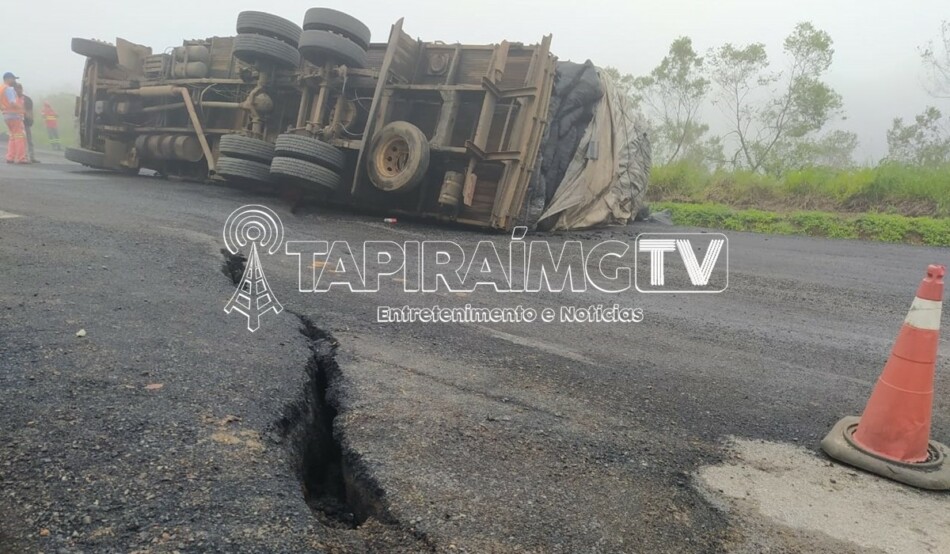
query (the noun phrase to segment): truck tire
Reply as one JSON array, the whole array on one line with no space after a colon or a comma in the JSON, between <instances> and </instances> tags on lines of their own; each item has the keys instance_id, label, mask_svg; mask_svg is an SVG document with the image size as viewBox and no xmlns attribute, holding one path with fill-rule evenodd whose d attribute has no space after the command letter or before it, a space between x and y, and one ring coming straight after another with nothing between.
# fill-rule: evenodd
<instances>
[{"instance_id":1,"label":"truck tire","mask_svg":"<svg viewBox=\"0 0 950 554\"><path fill-rule=\"evenodd\" d=\"M373 138L367 161L368 176L373 184L380 190L388 192L405 192L414 189L424 178L428 169L430 160L430 150L428 140L422 131L413 124L403 121L397 121L389 124L378 131Z\"/></svg>"},{"instance_id":2,"label":"truck tire","mask_svg":"<svg viewBox=\"0 0 950 554\"><path fill-rule=\"evenodd\" d=\"M236 30L240 34L255 34L275 38L292 46L297 47L302 29L297 24L278 16L267 13L255 11L245 11L238 14Z\"/></svg>"},{"instance_id":3,"label":"truck tire","mask_svg":"<svg viewBox=\"0 0 950 554\"><path fill-rule=\"evenodd\" d=\"M343 36L324 30L306 30L302 32L299 44L299 52L307 61L319 66L324 64L328 59L343 65L355 68L364 68L367 64L367 57L365 49Z\"/></svg>"},{"instance_id":4,"label":"truck tire","mask_svg":"<svg viewBox=\"0 0 950 554\"><path fill-rule=\"evenodd\" d=\"M105 157L104 153L78 148L65 148L64 157L68 160L89 167L97 169L105 169Z\"/></svg>"},{"instance_id":5,"label":"truck tire","mask_svg":"<svg viewBox=\"0 0 950 554\"><path fill-rule=\"evenodd\" d=\"M267 164L241 159L226 157L219 157L216 166L216 174L226 178L228 181L268 183L271 181L270 176L270 169Z\"/></svg>"},{"instance_id":6,"label":"truck tire","mask_svg":"<svg viewBox=\"0 0 950 554\"><path fill-rule=\"evenodd\" d=\"M334 192L341 186L342 182L341 176L331 170L311 162L287 157L275 157L271 166L271 175L276 180L283 180L299 185L317 185Z\"/></svg>"},{"instance_id":7,"label":"truck tire","mask_svg":"<svg viewBox=\"0 0 950 554\"><path fill-rule=\"evenodd\" d=\"M280 40L265 36L250 34L240 34L233 40L233 56L242 61L253 64L258 62L274 64L296 69L300 64L300 53L291 46Z\"/></svg>"},{"instance_id":8,"label":"truck tire","mask_svg":"<svg viewBox=\"0 0 950 554\"><path fill-rule=\"evenodd\" d=\"M274 156L274 145L266 141L238 135L225 135L220 138L219 149L222 155L233 158L262 163L269 164Z\"/></svg>"},{"instance_id":9,"label":"truck tire","mask_svg":"<svg viewBox=\"0 0 950 554\"><path fill-rule=\"evenodd\" d=\"M116 46L105 42L81 38L73 38L71 42L71 48L74 53L87 57L108 62L114 64L118 64L118 56Z\"/></svg>"},{"instance_id":10,"label":"truck tire","mask_svg":"<svg viewBox=\"0 0 950 554\"><path fill-rule=\"evenodd\" d=\"M345 163L344 153L339 149L325 142L309 137L290 134L284 134L277 137L275 148L275 156L292 158L318 164L336 172L341 172Z\"/></svg>"},{"instance_id":11,"label":"truck tire","mask_svg":"<svg viewBox=\"0 0 950 554\"><path fill-rule=\"evenodd\" d=\"M312 8L307 11L304 20L303 29L329 31L345 37L349 39L365 50L369 47L371 36L370 29L359 20L343 12L327 8Z\"/></svg>"}]
</instances>

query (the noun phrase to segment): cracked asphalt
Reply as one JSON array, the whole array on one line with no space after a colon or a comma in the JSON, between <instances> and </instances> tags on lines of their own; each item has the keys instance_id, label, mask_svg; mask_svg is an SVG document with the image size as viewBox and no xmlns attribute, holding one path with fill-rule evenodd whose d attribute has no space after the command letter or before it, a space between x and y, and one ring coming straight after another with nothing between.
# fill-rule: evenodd
<instances>
[{"instance_id":1,"label":"cracked asphalt","mask_svg":"<svg viewBox=\"0 0 950 554\"><path fill-rule=\"evenodd\" d=\"M721 295L567 294L406 294L398 281L375 294L297 292L297 259L282 254L262 258L270 285L287 310L263 317L261 330L250 335L242 318L222 311L235 287L223 273L221 228L229 213L243 204L263 203L280 214L290 240L452 240L471 250L480 239L507 245L508 237L413 222L384 225L381 217L316 210L292 214L283 201L220 187L98 173L47 155L38 167L0 167L0 552L693 552L758 551L863 551L771 521L739 519L699 490L697 471L730 458L729 437L787 443L815 451L819 440L841 416L860 413L928 263L950 263L949 249L734 233L730 235L730 289ZM350 507L375 515L359 525L307 505L295 438L282 430L292 404L313 387L307 368L312 348L297 313L337 341L336 363L324 393L336 416L331 429L344 461ZM584 306L615 303L644 309L644 322L635 324L376 324L378 306ZM944 334L935 397L933 437L950 442L948 340ZM632 242L640 231L670 231L650 224L574 234L588 246L609 239Z\"/></svg>"}]
</instances>

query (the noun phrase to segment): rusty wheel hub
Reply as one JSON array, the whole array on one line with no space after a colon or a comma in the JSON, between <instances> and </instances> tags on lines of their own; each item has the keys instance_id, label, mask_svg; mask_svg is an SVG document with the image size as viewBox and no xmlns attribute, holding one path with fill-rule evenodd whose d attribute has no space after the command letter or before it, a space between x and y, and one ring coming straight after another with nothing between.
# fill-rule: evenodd
<instances>
[{"instance_id":1,"label":"rusty wheel hub","mask_svg":"<svg viewBox=\"0 0 950 554\"><path fill-rule=\"evenodd\" d=\"M403 137L394 137L388 141L377 151L376 158L376 163L379 173L385 177L390 178L394 177L403 172L408 164L410 153L409 143Z\"/></svg>"}]
</instances>

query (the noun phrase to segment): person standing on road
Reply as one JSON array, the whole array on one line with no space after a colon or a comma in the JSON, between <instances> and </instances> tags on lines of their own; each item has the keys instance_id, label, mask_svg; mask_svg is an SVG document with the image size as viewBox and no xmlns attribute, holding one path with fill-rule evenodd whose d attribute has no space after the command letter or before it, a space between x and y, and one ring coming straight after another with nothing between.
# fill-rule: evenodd
<instances>
[{"instance_id":1,"label":"person standing on road","mask_svg":"<svg viewBox=\"0 0 950 554\"><path fill-rule=\"evenodd\" d=\"M29 164L27 157L26 136L24 121L24 111L23 101L16 92L15 87L17 77L12 73L8 72L3 75L3 83L0 87L0 110L9 132L9 140L6 161L11 164Z\"/></svg>"},{"instance_id":2,"label":"person standing on road","mask_svg":"<svg viewBox=\"0 0 950 554\"><path fill-rule=\"evenodd\" d=\"M24 113L24 125L27 147L27 157L30 163L39 163L35 156L35 152L32 134L32 127L34 123L34 109L33 100L28 96L23 93L23 88L21 83L17 83L15 86L17 93L23 103Z\"/></svg>"},{"instance_id":3,"label":"person standing on road","mask_svg":"<svg viewBox=\"0 0 950 554\"><path fill-rule=\"evenodd\" d=\"M44 118L46 129L51 147L56 151L61 151L62 148L58 131L58 115L48 101L44 101L42 112L41 112Z\"/></svg>"}]
</instances>

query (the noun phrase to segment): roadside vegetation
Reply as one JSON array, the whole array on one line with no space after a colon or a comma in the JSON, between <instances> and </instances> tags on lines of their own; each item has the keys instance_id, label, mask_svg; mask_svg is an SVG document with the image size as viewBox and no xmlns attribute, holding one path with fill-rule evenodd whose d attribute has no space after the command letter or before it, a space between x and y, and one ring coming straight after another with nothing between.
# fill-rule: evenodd
<instances>
[{"instance_id":1,"label":"roadside vegetation","mask_svg":"<svg viewBox=\"0 0 950 554\"><path fill-rule=\"evenodd\" d=\"M924 85L935 102L910 121L895 117L886 133L888 153L876 166L862 166L853 161L859 137L839 127L846 118L845 99L823 80L834 61L834 42L828 33L805 21L797 25L785 39L781 55L772 59L761 42L746 45L724 44L699 55L689 37L678 37L655 69L645 76L623 75L611 68L607 72L636 102L647 119L653 150L653 168L648 198L654 210L669 209L675 223L738 230L950 246L950 117L943 115L950 111L950 22L943 23L938 39L918 48L928 78ZM715 121L719 134L713 133L709 124Z\"/></svg>"},{"instance_id":2,"label":"roadside vegetation","mask_svg":"<svg viewBox=\"0 0 950 554\"><path fill-rule=\"evenodd\" d=\"M653 168L647 200L662 201L723 204L735 208L755 208L779 211L805 210L850 213L872 212L910 216L950 217L950 164L929 167L887 162L873 168L842 169L815 167L788 171L776 176L743 170L710 170L686 163L680 162Z\"/></svg>"},{"instance_id":3,"label":"roadside vegetation","mask_svg":"<svg viewBox=\"0 0 950 554\"><path fill-rule=\"evenodd\" d=\"M878 213L846 214L812 211L775 212L756 209L738 209L723 205L710 203L694 204L661 202L652 204L652 210L669 210L673 223L679 225L774 234L802 235L833 238L870 240L936 246L950 246L950 218L918 217Z\"/></svg>"}]
</instances>

